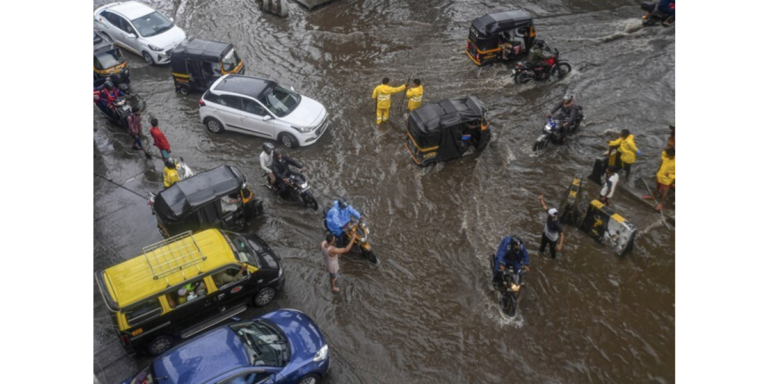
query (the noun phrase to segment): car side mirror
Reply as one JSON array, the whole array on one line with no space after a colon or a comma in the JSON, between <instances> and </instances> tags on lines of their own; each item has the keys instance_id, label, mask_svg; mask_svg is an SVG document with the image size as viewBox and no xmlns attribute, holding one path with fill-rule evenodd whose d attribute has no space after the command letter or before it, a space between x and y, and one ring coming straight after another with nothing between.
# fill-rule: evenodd
<instances>
[{"instance_id":1,"label":"car side mirror","mask_svg":"<svg viewBox=\"0 0 768 384\"><path fill-rule=\"evenodd\" d=\"M265 121L272 119L272 116L268 114L264 116L262 116L262 120Z\"/></svg>"},{"instance_id":2,"label":"car side mirror","mask_svg":"<svg viewBox=\"0 0 768 384\"><path fill-rule=\"evenodd\" d=\"M270 376L270 384L273 384L277 382L277 375L274 373L273 372Z\"/></svg>"},{"instance_id":3,"label":"car side mirror","mask_svg":"<svg viewBox=\"0 0 768 384\"><path fill-rule=\"evenodd\" d=\"M172 17L168 19L172 22L174 22L174 18L173 19Z\"/></svg>"},{"instance_id":4,"label":"car side mirror","mask_svg":"<svg viewBox=\"0 0 768 384\"><path fill-rule=\"evenodd\" d=\"M291 90L295 92L294 87L291 86Z\"/></svg>"}]
</instances>

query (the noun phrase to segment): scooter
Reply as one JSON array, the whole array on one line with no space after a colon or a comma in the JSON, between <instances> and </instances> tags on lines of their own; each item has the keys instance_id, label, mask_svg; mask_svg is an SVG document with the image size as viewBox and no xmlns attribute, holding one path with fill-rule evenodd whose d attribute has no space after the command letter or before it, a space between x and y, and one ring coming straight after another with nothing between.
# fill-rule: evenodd
<instances>
[{"instance_id":1,"label":"scooter","mask_svg":"<svg viewBox=\"0 0 768 384\"><path fill-rule=\"evenodd\" d=\"M345 243L346 245L351 239L353 234L357 234L355 241L355 243L361 251L362 256L378 266L379 260L373 250L370 238L370 232L366 224L362 221L358 221L353 218L346 225L344 229ZM327 225L326 218L330 208L326 208L323 212L323 222L328 231L329 229Z\"/></svg>"},{"instance_id":2,"label":"scooter","mask_svg":"<svg viewBox=\"0 0 768 384\"><path fill-rule=\"evenodd\" d=\"M94 104L105 117L113 123L119 125L124 128L128 129L128 123L127 119L132 113L132 107L125 96L119 96L113 103L114 108L105 107L100 103L94 99Z\"/></svg>"},{"instance_id":3,"label":"scooter","mask_svg":"<svg viewBox=\"0 0 768 384\"><path fill-rule=\"evenodd\" d=\"M515 316L519 299L522 291L525 286L523 279L525 272L522 268L518 273L514 273L510 268L508 268L501 272L502 276L501 282L494 283L494 289L501 293L502 297L501 302L501 308L503 313L511 317ZM495 255L491 254L490 257L490 264L492 275L496 272L494 270L495 262Z\"/></svg>"},{"instance_id":4,"label":"scooter","mask_svg":"<svg viewBox=\"0 0 768 384\"><path fill-rule=\"evenodd\" d=\"M532 80L541 81L547 80L555 77L562 80L572 69L571 65L565 60L561 60L559 57L559 51L555 48L553 57L549 59L550 68L549 75L545 77L544 66L534 66L526 61L519 61L516 66L512 70L511 76L517 84L524 84ZM548 51L552 51L547 48Z\"/></svg>"},{"instance_id":5,"label":"scooter","mask_svg":"<svg viewBox=\"0 0 768 384\"><path fill-rule=\"evenodd\" d=\"M580 124L585 118L581 111L581 107L577 105L578 111L577 116L573 126L567 128L563 126L565 121L557 118L557 114L555 119L549 117L542 130L542 134L537 138L532 149L534 152L542 149L550 142L557 144L562 144L565 142L567 135L572 134L579 128Z\"/></svg>"},{"instance_id":6,"label":"scooter","mask_svg":"<svg viewBox=\"0 0 768 384\"><path fill-rule=\"evenodd\" d=\"M294 200L301 200L305 206L317 211L318 207L319 207L317 201L313 195L309 190L310 188L306 177L302 172L298 175L294 174L290 175L287 181L284 181L287 187L285 197ZM263 176L267 178L266 187L279 195L279 189L275 186L269 184L268 174L264 171Z\"/></svg>"}]
</instances>

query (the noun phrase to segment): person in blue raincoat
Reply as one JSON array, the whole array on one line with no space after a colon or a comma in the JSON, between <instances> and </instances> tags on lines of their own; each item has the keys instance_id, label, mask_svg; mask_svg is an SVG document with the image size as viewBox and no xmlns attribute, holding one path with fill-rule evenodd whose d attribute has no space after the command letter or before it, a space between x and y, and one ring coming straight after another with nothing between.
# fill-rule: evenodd
<instances>
[{"instance_id":1,"label":"person in blue raincoat","mask_svg":"<svg viewBox=\"0 0 768 384\"><path fill-rule=\"evenodd\" d=\"M337 242L337 247L343 247L344 242L346 241L345 236L343 236L343 231L346 224L350 222L352 216L359 220L363 220L365 218L356 210L343 198L340 198L334 201L334 206L330 209L326 218L326 225L329 231L335 235Z\"/></svg>"},{"instance_id":2,"label":"person in blue raincoat","mask_svg":"<svg viewBox=\"0 0 768 384\"><path fill-rule=\"evenodd\" d=\"M502 240L497 250L495 258L493 284L501 284L502 275L501 272L510 267L515 274L519 274L520 270L523 269L528 273L530 261L527 250L521 240L513 236L505 236Z\"/></svg>"}]
</instances>

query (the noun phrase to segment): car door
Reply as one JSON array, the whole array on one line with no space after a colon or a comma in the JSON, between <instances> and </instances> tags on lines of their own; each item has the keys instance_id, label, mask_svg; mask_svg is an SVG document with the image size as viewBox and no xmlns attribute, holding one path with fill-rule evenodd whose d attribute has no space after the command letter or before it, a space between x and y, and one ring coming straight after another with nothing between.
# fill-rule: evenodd
<instances>
[{"instance_id":1,"label":"car door","mask_svg":"<svg viewBox=\"0 0 768 384\"><path fill-rule=\"evenodd\" d=\"M245 98L243 99L244 107L244 112L242 119L243 127L251 132L255 135L268 138L275 139L274 117L258 102L252 99Z\"/></svg>"},{"instance_id":2,"label":"car door","mask_svg":"<svg viewBox=\"0 0 768 384\"><path fill-rule=\"evenodd\" d=\"M217 289L214 296L219 305L227 305L231 307L236 305L240 302L247 300L253 289L253 281L250 280L256 277L247 270L243 271L245 274L240 273L240 268L234 267L230 267L212 274L212 278Z\"/></svg>"},{"instance_id":3,"label":"car door","mask_svg":"<svg viewBox=\"0 0 768 384\"><path fill-rule=\"evenodd\" d=\"M228 373L223 380L213 381L217 384L271 384L280 382L277 373L279 369L272 367L251 367L238 371L235 373Z\"/></svg>"},{"instance_id":4,"label":"car door","mask_svg":"<svg viewBox=\"0 0 768 384\"><path fill-rule=\"evenodd\" d=\"M124 45L124 42L122 40L122 36L119 29L119 19L117 15L108 11L103 11L97 19L100 31L108 36L115 43L120 45Z\"/></svg>"},{"instance_id":5,"label":"car door","mask_svg":"<svg viewBox=\"0 0 768 384\"><path fill-rule=\"evenodd\" d=\"M130 48L137 54L141 54L142 48L141 44L139 41L139 37L138 33L133 26L128 20L121 16L115 15L119 20L119 31L125 44Z\"/></svg>"},{"instance_id":6,"label":"car door","mask_svg":"<svg viewBox=\"0 0 768 384\"><path fill-rule=\"evenodd\" d=\"M225 129L249 133L249 131L243 127L242 114L243 116L243 99L237 96L224 94L219 96L219 103L220 107L215 109L215 113L226 127Z\"/></svg>"}]
</instances>

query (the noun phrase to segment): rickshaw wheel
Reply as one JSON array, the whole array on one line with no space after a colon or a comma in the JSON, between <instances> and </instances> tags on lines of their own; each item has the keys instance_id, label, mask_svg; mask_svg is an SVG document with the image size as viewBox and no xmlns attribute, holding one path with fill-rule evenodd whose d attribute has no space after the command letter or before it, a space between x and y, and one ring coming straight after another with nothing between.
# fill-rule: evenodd
<instances>
[{"instance_id":1,"label":"rickshaw wheel","mask_svg":"<svg viewBox=\"0 0 768 384\"><path fill-rule=\"evenodd\" d=\"M190 94L188 93L190 93L188 88L183 86L182 85L179 89L179 93L185 96Z\"/></svg>"}]
</instances>

